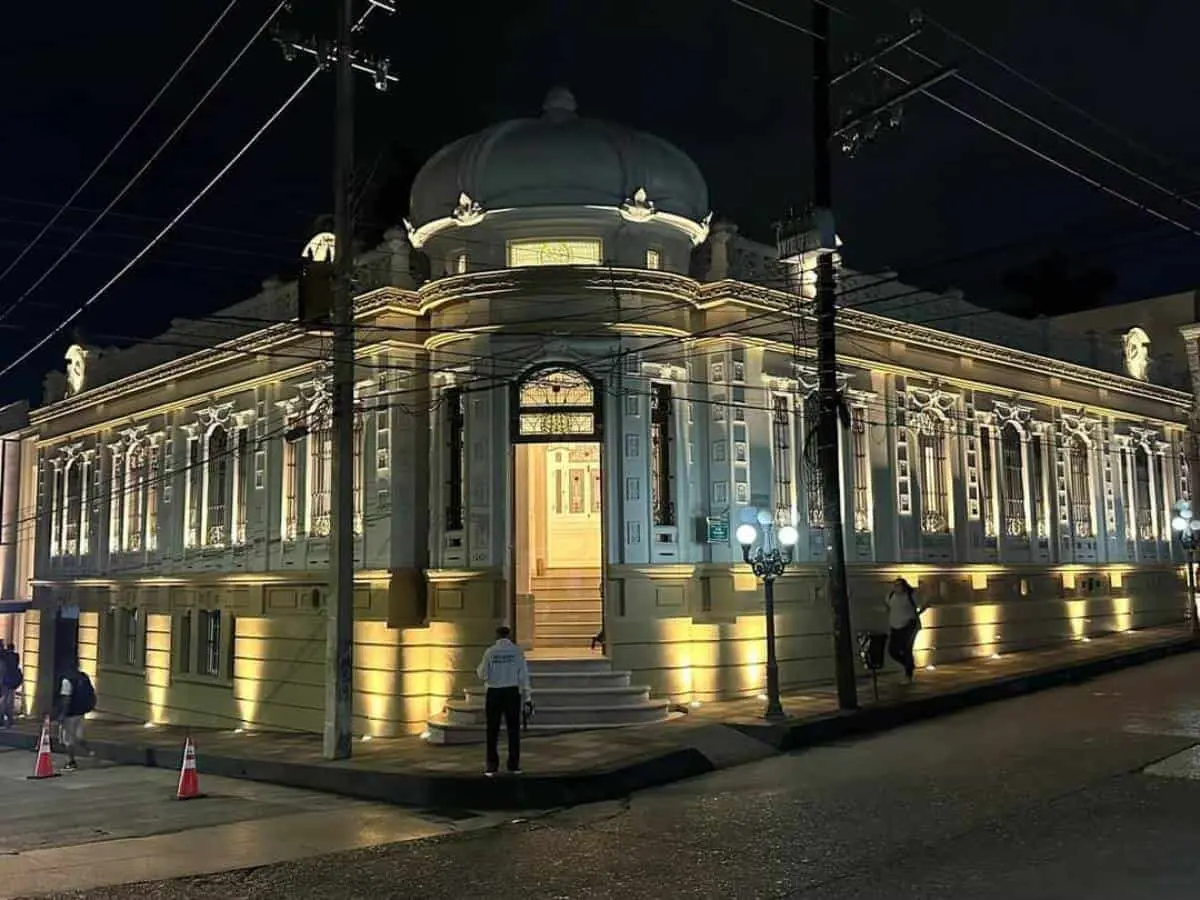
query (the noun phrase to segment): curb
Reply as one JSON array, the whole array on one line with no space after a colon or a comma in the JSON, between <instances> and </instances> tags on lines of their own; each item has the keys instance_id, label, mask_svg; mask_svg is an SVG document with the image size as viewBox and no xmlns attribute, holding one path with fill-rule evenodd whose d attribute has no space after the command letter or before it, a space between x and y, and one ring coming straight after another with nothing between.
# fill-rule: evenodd
<instances>
[{"instance_id":1,"label":"curb","mask_svg":"<svg viewBox=\"0 0 1200 900\"><path fill-rule=\"evenodd\" d=\"M716 730L743 735L761 743L765 753L748 753L715 761L699 749L690 746L612 770L564 776L525 775L514 777L451 776L360 769L351 764L307 764L242 758L202 753L197 756L197 771L202 774L250 780L374 801L432 809L513 810L544 810L620 798L635 792L698 776L760 758L856 736L872 734L984 704L1073 683L1193 651L1198 646L1191 638L1124 653L982 683L955 691L793 723L716 725ZM91 743L97 757L114 763L179 770L183 750L98 740ZM35 750L39 735L0 731L0 746Z\"/></svg>"},{"instance_id":2,"label":"curb","mask_svg":"<svg viewBox=\"0 0 1200 900\"><path fill-rule=\"evenodd\" d=\"M772 725L737 724L729 726L770 745L778 752L787 752L851 737L877 733L915 722L927 720L1000 700L1023 696L1060 686L1077 683L1119 671L1194 651L1199 647L1193 639L1186 638L1111 656L1098 658L1021 674L973 685L949 692L920 697L897 703L864 708L850 713L837 713L797 723Z\"/></svg>"}]
</instances>

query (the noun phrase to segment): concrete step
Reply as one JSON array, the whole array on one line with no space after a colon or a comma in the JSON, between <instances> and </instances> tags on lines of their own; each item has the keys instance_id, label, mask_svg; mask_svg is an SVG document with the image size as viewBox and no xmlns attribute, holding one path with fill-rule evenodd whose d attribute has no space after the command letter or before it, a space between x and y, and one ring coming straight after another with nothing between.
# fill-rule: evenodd
<instances>
[{"instance_id":1,"label":"concrete step","mask_svg":"<svg viewBox=\"0 0 1200 900\"><path fill-rule=\"evenodd\" d=\"M428 743L444 745L477 744L483 743L486 738L485 725L451 725L443 714L430 719L422 736ZM532 722L525 734L532 736L542 736L581 731L614 729L626 727L623 723L590 723L574 726L555 726ZM501 752L503 755L505 737L501 734ZM673 718L681 714L672 713L667 718Z\"/></svg>"},{"instance_id":2,"label":"concrete step","mask_svg":"<svg viewBox=\"0 0 1200 900\"><path fill-rule=\"evenodd\" d=\"M536 611L535 616L535 628L540 629L546 625L571 625L576 624L592 626L598 631L603 620L601 615L597 612L549 611Z\"/></svg>"},{"instance_id":3,"label":"concrete step","mask_svg":"<svg viewBox=\"0 0 1200 900\"><path fill-rule=\"evenodd\" d=\"M562 657L535 656L528 659L528 666L532 680L536 680L542 673L557 675L580 676L601 673L613 673L611 660L598 654L594 655L585 655Z\"/></svg>"},{"instance_id":4,"label":"concrete step","mask_svg":"<svg viewBox=\"0 0 1200 900\"><path fill-rule=\"evenodd\" d=\"M558 623L535 623L534 645L549 646L554 646L554 642L561 639L590 642L598 633L600 629L599 624L577 623L562 624Z\"/></svg>"},{"instance_id":5,"label":"concrete step","mask_svg":"<svg viewBox=\"0 0 1200 900\"><path fill-rule=\"evenodd\" d=\"M598 605L602 599L602 593L595 585L577 588L539 587L530 588L535 602L571 602L594 603Z\"/></svg>"},{"instance_id":6,"label":"concrete step","mask_svg":"<svg viewBox=\"0 0 1200 900\"><path fill-rule=\"evenodd\" d=\"M626 671L565 672L553 671L531 671L531 684L535 693L545 690L566 690L611 689L629 687L631 680L631 673Z\"/></svg>"},{"instance_id":7,"label":"concrete step","mask_svg":"<svg viewBox=\"0 0 1200 900\"><path fill-rule=\"evenodd\" d=\"M647 700L639 704L624 704L613 706L578 705L574 706L537 706L535 716L537 724L554 727L578 727L594 723L620 725L647 724L666 720L670 710L668 701ZM451 700L446 703L445 720L449 725L485 725L485 711L482 702L470 702L466 700Z\"/></svg>"},{"instance_id":8,"label":"concrete step","mask_svg":"<svg viewBox=\"0 0 1200 900\"><path fill-rule=\"evenodd\" d=\"M649 701L649 689L645 687L631 686L591 686L585 687L573 686L565 688L546 688L534 683L532 691L533 700L538 710L553 707L557 708L578 706L599 707L639 706ZM485 687L468 688L465 693L467 703L482 706L485 699Z\"/></svg>"},{"instance_id":9,"label":"concrete step","mask_svg":"<svg viewBox=\"0 0 1200 900\"><path fill-rule=\"evenodd\" d=\"M534 608L539 611L545 609L558 609L576 611L594 611L598 613L602 608L602 600L598 595L594 597L556 597L552 598L534 597Z\"/></svg>"}]
</instances>

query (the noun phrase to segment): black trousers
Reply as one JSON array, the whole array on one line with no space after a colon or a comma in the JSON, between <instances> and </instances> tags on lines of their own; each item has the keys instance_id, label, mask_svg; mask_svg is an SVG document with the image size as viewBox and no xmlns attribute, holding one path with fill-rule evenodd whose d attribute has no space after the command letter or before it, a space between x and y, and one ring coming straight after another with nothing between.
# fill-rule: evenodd
<instances>
[{"instance_id":1,"label":"black trousers","mask_svg":"<svg viewBox=\"0 0 1200 900\"><path fill-rule=\"evenodd\" d=\"M499 756L498 745L500 725L503 718L507 734L508 748L507 770L516 772L520 767L520 743L522 696L519 687L487 688L485 701L487 746L486 751L486 767L488 772L496 772L499 768Z\"/></svg>"},{"instance_id":2,"label":"black trousers","mask_svg":"<svg viewBox=\"0 0 1200 900\"><path fill-rule=\"evenodd\" d=\"M915 665L913 649L917 632L917 623L914 622L902 628L891 628L888 643L888 654L903 667L906 677L912 679L915 669Z\"/></svg>"}]
</instances>

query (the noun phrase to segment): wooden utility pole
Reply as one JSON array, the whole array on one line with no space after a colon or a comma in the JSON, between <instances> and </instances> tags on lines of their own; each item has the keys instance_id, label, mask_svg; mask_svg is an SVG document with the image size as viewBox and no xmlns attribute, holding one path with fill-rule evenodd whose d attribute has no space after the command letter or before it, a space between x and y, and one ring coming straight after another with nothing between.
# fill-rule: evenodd
<instances>
[{"instance_id":1,"label":"wooden utility pole","mask_svg":"<svg viewBox=\"0 0 1200 900\"><path fill-rule=\"evenodd\" d=\"M337 25L334 188L335 210L334 285L332 317L333 337L332 431L333 439L331 466L333 481L330 536L331 554L330 584L332 588L327 607L326 692L323 751L326 760L349 759L352 747L352 711L354 575L354 477L355 455L353 276L354 268L352 203L354 154L353 0L335 0L339 3Z\"/></svg>"},{"instance_id":2,"label":"wooden utility pole","mask_svg":"<svg viewBox=\"0 0 1200 900\"><path fill-rule=\"evenodd\" d=\"M841 399L837 379L836 328L836 289L834 263L837 239L832 207L831 113L830 10L824 3L812 3L813 59L812 135L813 145L813 209L819 242L816 270L816 303L818 323L818 453L822 484L822 499L827 568L826 593L831 605L836 687L840 710L854 710L858 706L844 545L838 432Z\"/></svg>"}]
</instances>

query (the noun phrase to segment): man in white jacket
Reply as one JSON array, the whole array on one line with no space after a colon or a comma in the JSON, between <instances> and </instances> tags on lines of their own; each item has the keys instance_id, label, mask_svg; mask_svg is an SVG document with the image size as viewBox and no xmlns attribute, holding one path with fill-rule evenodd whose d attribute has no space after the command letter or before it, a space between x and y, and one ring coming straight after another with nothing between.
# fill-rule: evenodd
<instances>
[{"instance_id":1,"label":"man in white jacket","mask_svg":"<svg viewBox=\"0 0 1200 900\"><path fill-rule=\"evenodd\" d=\"M503 718L508 740L507 770L512 774L520 774L520 737L522 705L531 698L530 678L523 650L511 641L509 627L502 626L497 629L497 640L485 653L477 669L478 677L486 684L486 733L487 741L485 774L492 778L499 770L498 742L500 725Z\"/></svg>"}]
</instances>

